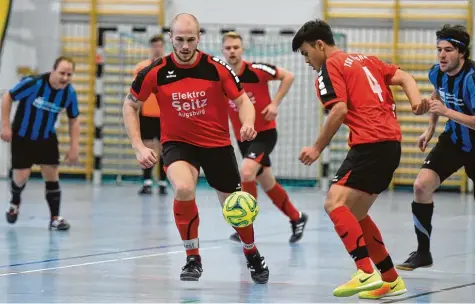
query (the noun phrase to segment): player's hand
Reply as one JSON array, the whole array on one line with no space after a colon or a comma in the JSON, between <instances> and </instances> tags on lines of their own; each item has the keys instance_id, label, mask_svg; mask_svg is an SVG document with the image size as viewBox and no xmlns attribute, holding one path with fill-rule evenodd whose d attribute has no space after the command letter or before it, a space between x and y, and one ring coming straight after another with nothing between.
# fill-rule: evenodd
<instances>
[{"instance_id":1,"label":"player's hand","mask_svg":"<svg viewBox=\"0 0 476 304\"><path fill-rule=\"evenodd\" d=\"M137 150L136 151L136 157L142 169L143 168L144 169L153 167L158 161L158 159L157 155L155 151L144 146L144 147Z\"/></svg>"},{"instance_id":2,"label":"player's hand","mask_svg":"<svg viewBox=\"0 0 476 304\"><path fill-rule=\"evenodd\" d=\"M428 112L430 107L430 100L426 98L423 98L419 104L415 106L412 106L412 110L413 114L418 115L422 115Z\"/></svg>"},{"instance_id":3,"label":"player's hand","mask_svg":"<svg viewBox=\"0 0 476 304\"><path fill-rule=\"evenodd\" d=\"M79 158L79 147L71 147L68 151L65 156L64 162L68 165L72 165L77 163Z\"/></svg>"},{"instance_id":4,"label":"player's hand","mask_svg":"<svg viewBox=\"0 0 476 304\"><path fill-rule=\"evenodd\" d=\"M254 127L245 124L241 126L240 133L241 141L250 141L254 139L256 137L257 133L254 129Z\"/></svg>"},{"instance_id":5,"label":"player's hand","mask_svg":"<svg viewBox=\"0 0 476 304\"><path fill-rule=\"evenodd\" d=\"M435 129L430 127L422 134L418 140L418 145L419 149L423 152L425 151L428 144L431 139L432 138L435 131Z\"/></svg>"},{"instance_id":6,"label":"player's hand","mask_svg":"<svg viewBox=\"0 0 476 304\"><path fill-rule=\"evenodd\" d=\"M314 147L304 147L301 151L299 158L299 159L304 165L309 166L313 163L319 158L320 154L320 152Z\"/></svg>"},{"instance_id":7,"label":"player's hand","mask_svg":"<svg viewBox=\"0 0 476 304\"><path fill-rule=\"evenodd\" d=\"M6 128L5 125L2 129L1 134L0 136L3 141L7 142L11 142L12 136L12 131L11 126L7 126Z\"/></svg>"},{"instance_id":8,"label":"player's hand","mask_svg":"<svg viewBox=\"0 0 476 304\"><path fill-rule=\"evenodd\" d=\"M273 120L277 117L278 113L278 111L277 106L273 103L271 103L262 110L264 111L261 111L261 114L264 115L264 118L269 121Z\"/></svg>"},{"instance_id":9,"label":"player's hand","mask_svg":"<svg viewBox=\"0 0 476 304\"><path fill-rule=\"evenodd\" d=\"M429 108L430 113L436 114L440 116L446 116L448 109L441 101L437 100L430 100L429 102L430 110Z\"/></svg>"}]
</instances>

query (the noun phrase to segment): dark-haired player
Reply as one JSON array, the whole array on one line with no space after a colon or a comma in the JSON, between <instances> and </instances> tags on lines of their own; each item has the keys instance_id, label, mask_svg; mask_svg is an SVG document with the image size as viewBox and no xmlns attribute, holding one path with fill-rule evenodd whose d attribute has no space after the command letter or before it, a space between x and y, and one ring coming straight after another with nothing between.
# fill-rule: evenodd
<instances>
[{"instance_id":1,"label":"dark-haired player","mask_svg":"<svg viewBox=\"0 0 476 304\"><path fill-rule=\"evenodd\" d=\"M161 134L160 121L160 108L154 94L151 94L141 107L139 115L141 136L146 147L150 148L158 152L158 155L161 155L160 138ZM134 78L136 78L139 72L164 55L164 39L162 35L155 35L149 39L151 53L149 58L138 63L133 73ZM143 185L139 192L140 195L148 195L152 194L152 188L153 184L152 175L153 167L141 169L143 170ZM159 194L163 195L167 194L167 188L166 175L163 166L163 157L160 156L159 161L159 179L158 183L159 187Z\"/></svg>"},{"instance_id":2,"label":"dark-haired player","mask_svg":"<svg viewBox=\"0 0 476 304\"><path fill-rule=\"evenodd\" d=\"M230 101L229 113L237 142L243 158L240 171L241 175L241 182L243 190L257 197L256 180L272 201L290 220L292 229L292 234L289 241L293 243L299 241L302 237L307 220L307 215L298 211L291 201L286 191L276 180L272 172L270 155L277 143L276 117L278 113L278 107L292 85L294 78L292 73L283 68L264 63L254 63L243 61L242 56L243 52L242 37L233 31L224 35L222 41L222 51L226 61L233 68L255 108L256 115L255 128L257 135L253 141L241 141L239 134L242 125L239 116L238 110L234 103ZM271 99L267 82L280 79L281 83L275 97ZM236 241L240 241L239 236L236 232L230 238Z\"/></svg>"},{"instance_id":3,"label":"dark-haired player","mask_svg":"<svg viewBox=\"0 0 476 304\"><path fill-rule=\"evenodd\" d=\"M52 71L42 75L26 77L2 97L1 136L2 141L11 142L11 159L13 172L11 183L11 196L10 205L6 213L7 222L12 224L17 221L21 199L21 194L29 178L33 164L40 164L42 175L45 181L45 193L51 215L49 228L56 230L68 230L71 226L64 218L59 216L61 195L58 170L59 160L59 148L55 128L55 124L59 113L65 108L69 119L70 148L65 157L65 162L72 165L78 158L79 146L80 123L78 118L79 112L76 93L72 85L70 84L74 70L74 63L72 59L65 57L60 57L55 60ZM13 101L19 101L13 124L10 121L10 114Z\"/></svg>"},{"instance_id":4,"label":"dark-haired player","mask_svg":"<svg viewBox=\"0 0 476 304\"><path fill-rule=\"evenodd\" d=\"M420 115L428 111L428 103L421 100L419 91L413 77L396 66L382 62L377 57L358 54L347 54L337 48L334 42L332 30L328 24L320 20L306 22L296 34L292 43L293 51L300 51L306 62L316 70L318 74L316 85L317 94L325 108L330 110L329 115L316 141L312 146L303 148L299 158L303 164L310 165L317 160L322 152L343 123L350 127L349 145L351 149L333 179L325 201L325 209L333 223L335 229L355 263L358 269L350 281L336 288L332 294L339 297L350 296L359 293L360 298L380 298L385 296L398 295L406 292L405 283L395 270L391 259L385 247L380 231L370 217L368 211L380 193L386 190L400 161L401 149L401 130L395 114L395 105L389 85L400 85L411 102L413 113ZM371 259L379 270L380 274L372 267Z\"/></svg>"},{"instance_id":5,"label":"dark-haired player","mask_svg":"<svg viewBox=\"0 0 476 304\"><path fill-rule=\"evenodd\" d=\"M432 230L431 222L433 211L433 192L440 187L442 182L463 166L467 175L474 183L475 157L474 145L475 137L475 62L469 59L470 49L470 36L465 28L460 25L452 26L446 25L436 33L437 47L439 63L431 67L428 77L434 88L430 103L430 119L428 129L419 137L418 146L423 152L434 134L437 121L440 116L448 118L444 132L438 137L438 142L428 155L414 183L414 200L412 204L413 219L418 242L418 247L405 262L396 267L402 270L413 270L419 267L430 267L433 262L430 250L430 238Z\"/></svg>"},{"instance_id":6,"label":"dark-haired player","mask_svg":"<svg viewBox=\"0 0 476 304\"><path fill-rule=\"evenodd\" d=\"M182 238L187 255L187 261L181 272L181 280L197 281L203 272L200 254L198 234L199 216L195 200L196 184L200 168L202 168L210 186L216 189L221 204L229 194L241 189L239 172L230 138L228 119L228 99L233 100L239 109L240 118L243 123L240 133L242 140L253 140L257 134L254 129L255 113L254 108L248 97L242 88L238 77L226 63L196 49L200 38L200 27L196 18L189 14L180 14L172 20L170 36L173 47L173 52L140 72L132 85L131 92L126 99L123 108L125 125L139 161L142 167L150 167L158 161L154 151L144 146L140 136L137 114L141 101L146 100L152 92L156 95L162 113L161 118L163 154L167 175L174 191L174 205L173 210L176 224ZM254 236L253 225L242 228L235 228L243 242L243 250L246 257L253 281L257 283L267 283L269 275L268 267L254 244Z\"/></svg>"}]
</instances>

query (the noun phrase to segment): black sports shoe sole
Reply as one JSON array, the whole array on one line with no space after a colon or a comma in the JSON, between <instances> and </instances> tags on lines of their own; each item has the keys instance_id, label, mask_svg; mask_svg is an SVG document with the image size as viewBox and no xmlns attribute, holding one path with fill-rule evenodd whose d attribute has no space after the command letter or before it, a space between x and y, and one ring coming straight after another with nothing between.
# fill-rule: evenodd
<instances>
[{"instance_id":1,"label":"black sports shoe sole","mask_svg":"<svg viewBox=\"0 0 476 304\"><path fill-rule=\"evenodd\" d=\"M269 272L270 271L266 270L259 274L252 275L252 279L254 283L259 284L264 284L268 283L269 277Z\"/></svg>"},{"instance_id":2,"label":"black sports shoe sole","mask_svg":"<svg viewBox=\"0 0 476 304\"><path fill-rule=\"evenodd\" d=\"M400 270L407 271L412 271L418 268L428 268L432 267L433 264L428 264L430 265L419 266L414 268L410 266L396 265L395 267Z\"/></svg>"},{"instance_id":3,"label":"black sports shoe sole","mask_svg":"<svg viewBox=\"0 0 476 304\"><path fill-rule=\"evenodd\" d=\"M191 275L182 275L181 273L180 280L183 281L199 281L200 275L199 277Z\"/></svg>"},{"instance_id":4,"label":"black sports shoe sole","mask_svg":"<svg viewBox=\"0 0 476 304\"><path fill-rule=\"evenodd\" d=\"M9 215L11 214L8 212L6 212L6 220L9 224L13 224L16 223L16 222L18 218L18 214Z\"/></svg>"},{"instance_id":5,"label":"black sports shoe sole","mask_svg":"<svg viewBox=\"0 0 476 304\"><path fill-rule=\"evenodd\" d=\"M233 233L235 234L230 235L229 239L236 242L241 243L241 241L238 234L237 233Z\"/></svg>"}]
</instances>

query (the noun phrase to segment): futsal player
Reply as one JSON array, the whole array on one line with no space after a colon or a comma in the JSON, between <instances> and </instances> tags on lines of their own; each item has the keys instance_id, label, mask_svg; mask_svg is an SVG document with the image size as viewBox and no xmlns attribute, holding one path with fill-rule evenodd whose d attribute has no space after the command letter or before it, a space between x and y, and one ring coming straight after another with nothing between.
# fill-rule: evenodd
<instances>
[{"instance_id":1,"label":"futsal player","mask_svg":"<svg viewBox=\"0 0 476 304\"><path fill-rule=\"evenodd\" d=\"M187 256L187 261L181 273L181 280L197 282L203 271L199 249L198 225L200 220L196 203L196 185L200 168L202 168L210 186L216 190L221 205L230 194L241 189L239 172L230 138L228 120L228 99L233 100L239 109L240 118L243 124L240 134L242 140L247 141L254 139L256 135L254 128L255 114L253 105L243 90L239 78L226 63L197 49L200 38L200 27L197 19L191 14L179 14L173 19L169 36L173 46L173 53L155 62L140 72L132 85L131 91L124 103L123 109L125 126L141 166L145 168L150 167L158 161L156 153L143 145L140 135L137 113L141 103L153 92L156 96L162 112L161 116L163 156L167 175L174 191L174 205L173 209L176 225L183 241ZM243 242L243 249L253 281L257 283L267 283L269 275L268 267L254 244L254 236L253 225L242 228L235 228Z\"/></svg>"},{"instance_id":2,"label":"futsal player","mask_svg":"<svg viewBox=\"0 0 476 304\"><path fill-rule=\"evenodd\" d=\"M432 265L433 261L430 249L430 240L432 229L431 221L434 207L433 200L433 192L440 187L441 183L463 166L467 175L474 183L475 157L474 145L475 139L475 65L474 61L469 59L470 51L470 36L465 27L458 25L452 26L446 25L436 32L438 58L439 62L430 68L428 77L434 88L430 103L430 117L428 129L421 136L418 141L418 145L422 152L426 149L428 143L434 135L437 122L440 116L447 118L444 132L440 134L438 141L425 160L419 173L414 183L414 200L411 205L418 244L417 250L411 253L408 259L396 268L403 270L413 270L420 267L428 267Z\"/></svg>"},{"instance_id":3,"label":"futsal player","mask_svg":"<svg viewBox=\"0 0 476 304\"><path fill-rule=\"evenodd\" d=\"M141 107L139 114L141 136L145 146L158 152L157 155L161 155L160 137L161 135L160 118L160 110L155 95L151 94ZM151 55L149 59L144 60L137 64L134 73L134 78L136 78L138 73L143 69L162 57L164 54L164 40L162 35L155 35L149 39ZM139 192L140 195L148 195L152 194L152 188L153 184L152 175L153 167L141 169L143 170L143 185ZM167 194L167 188L166 175L163 168L163 158L159 157L159 179L158 183L159 187L159 194L163 195Z\"/></svg>"},{"instance_id":4,"label":"futsal player","mask_svg":"<svg viewBox=\"0 0 476 304\"><path fill-rule=\"evenodd\" d=\"M290 219L292 234L289 241L293 244L302 238L305 226L308 218L306 214L298 211L291 201L286 191L276 180L272 172L270 155L277 143L276 117L278 113L278 107L288 92L294 80L293 74L286 69L265 63L257 63L247 62L242 59L243 49L242 36L234 32L229 32L222 37L222 52L228 64L233 68L255 108L256 115L255 128L257 135L253 141L242 141L239 135L242 126L237 108L234 102L230 101L229 114L240 151L243 157L240 171L242 189L257 198L256 180L274 204ZM281 84L272 100L269 93L268 81L279 80ZM230 238L236 241L240 241L238 233L234 233Z\"/></svg>"},{"instance_id":5,"label":"futsal player","mask_svg":"<svg viewBox=\"0 0 476 304\"><path fill-rule=\"evenodd\" d=\"M419 91L413 77L396 66L382 62L377 57L358 54L348 54L340 50L335 44L332 31L328 24L320 20L306 22L296 34L292 42L293 51L300 51L306 61L318 74L316 89L318 97L326 109L330 110L329 115L314 145L302 149L299 158L302 163L309 166L318 158L343 123L350 127L349 145L351 149L334 177L326 198L324 207L345 247L357 266L357 271L348 282L336 288L333 293L336 297L347 297L359 293L359 297L376 299L386 296L400 295L406 292L405 284L394 268L392 260L385 247L380 231L367 213L380 193L386 190L400 161L401 151L401 130L395 114L395 105L389 85L398 85L402 87L412 106L413 113L420 115L428 111L428 103L421 100ZM372 267L372 260L380 274Z\"/></svg>"},{"instance_id":6,"label":"futsal player","mask_svg":"<svg viewBox=\"0 0 476 304\"><path fill-rule=\"evenodd\" d=\"M6 219L8 223L13 224L17 221L21 202L21 194L25 187L30 175L32 164L40 165L43 178L45 182L45 195L50 211L49 228L53 230L68 230L70 225L60 214L61 193L58 169L60 155L55 128L55 124L59 113L65 108L69 121L70 147L65 157L65 163L72 164L78 160L80 127L78 103L76 93L71 83L75 65L72 59L61 56L55 60L52 71L41 75L27 77L23 79L10 90L2 96L1 139L6 142L11 142L11 164L13 171L11 182L11 198L9 207L6 213ZM19 101L13 124L9 121L13 101Z\"/></svg>"}]
</instances>

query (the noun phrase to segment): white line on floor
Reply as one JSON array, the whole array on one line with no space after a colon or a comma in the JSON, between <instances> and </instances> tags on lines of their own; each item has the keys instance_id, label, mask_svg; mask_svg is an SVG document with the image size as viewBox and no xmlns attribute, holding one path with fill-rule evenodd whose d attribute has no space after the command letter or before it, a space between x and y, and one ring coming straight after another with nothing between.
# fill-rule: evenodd
<instances>
[{"instance_id":1,"label":"white line on floor","mask_svg":"<svg viewBox=\"0 0 476 304\"><path fill-rule=\"evenodd\" d=\"M130 260L146 258L169 255L177 254L181 253L185 253L183 249L178 251L174 251L164 252L153 254L144 255L127 257L123 258L105 260L76 264L45 268L40 269L30 270L0 274L0 277L31 273L42 272L52 270L64 269L69 268L80 267L92 265L109 263L114 262ZM200 248L200 251L216 249L222 246L213 246L215 247Z\"/></svg>"}]
</instances>

